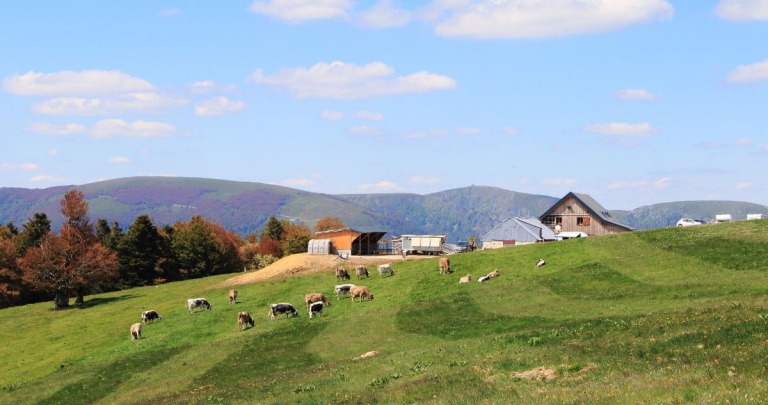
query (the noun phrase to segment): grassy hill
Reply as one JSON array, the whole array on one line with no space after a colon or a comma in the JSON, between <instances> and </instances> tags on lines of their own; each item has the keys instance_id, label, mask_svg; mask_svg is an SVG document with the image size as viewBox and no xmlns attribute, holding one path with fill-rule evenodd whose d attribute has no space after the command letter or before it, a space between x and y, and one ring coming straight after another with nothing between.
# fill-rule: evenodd
<instances>
[{"instance_id":1,"label":"grassy hill","mask_svg":"<svg viewBox=\"0 0 768 405\"><path fill-rule=\"evenodd\" d=\"M272 404L359 403L764 403L767 397L768 337L768 220L683 228L670 228L471 253L451 256L454 274L438 275L436 258L397 264L395 277L365 279L376 299L352 304L349 299L335 300L319 318L267 319L268 303L287 301L299 305L305 292L331 292L336 281L330 272L241 286L237 305L228 305L226 288L216 287L229 275L129 290L88 297L85 308L51 312L49 303L0 310L0 354L7 372L0 374L0 403L268 403ZM141 341L130 341L127 329L145 309L155 309L166 318L146 326ZM213 310L190 314L185 307L186 298L205 296L214 304ZM476 277L499 267L501 276L486 283L457 284L460 276L469 273ZM236 330L235 313L248 309L257 321L254 329ZM352 359L374 349L379 355L356 362ZM534 262L545 257L547 265L536 270Z\"/></svg>"}]
</instances>

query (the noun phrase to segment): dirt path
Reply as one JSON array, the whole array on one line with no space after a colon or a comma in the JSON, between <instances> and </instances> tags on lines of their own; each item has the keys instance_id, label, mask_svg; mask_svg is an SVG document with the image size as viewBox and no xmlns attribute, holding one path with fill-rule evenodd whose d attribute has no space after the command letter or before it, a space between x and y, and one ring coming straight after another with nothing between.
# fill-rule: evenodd
<instances>
[{"instance_id":1,"label":"dirt path","mask_svg":"<svg viewBox=\"0 0 768 405\"><path fill-rule=\"evenodd\" d=\"M263 269L242 274L226 280L218 286L225 287L247 284L317 273L332 273L336 267L343 267L350 269L357 265L374 265L430 258L435 256L418 256L414 255L404 258L398 255L352 256L346 260L334 255L310 255L306 253L294 254L283 258Z\"/></svg>"}]
</instances>

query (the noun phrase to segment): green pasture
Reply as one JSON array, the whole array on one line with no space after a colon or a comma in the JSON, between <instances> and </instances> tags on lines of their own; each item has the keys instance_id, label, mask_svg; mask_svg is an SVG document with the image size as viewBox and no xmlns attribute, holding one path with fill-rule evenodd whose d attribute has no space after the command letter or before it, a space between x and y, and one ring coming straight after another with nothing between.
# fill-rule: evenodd
<instances>
[{"instance_id":1,"label":"green pasture","mask_svg":"<svg viewBox=\"0 0 768 405\"><path fill-rule=\"evenodd\" d=\"M54 312L51 302L0 310L0 358L6 372L0 374L0 403L114 404L261 403L267 404L372 403L498 404L519 403L762 403L768 401L768 232L768 220L683 228L673 228L469 253L451 256L454 274L438 275L437 258L393 264L396 276L351 282L369 287L376 299L359 303L333 297L335 279L331 272L238 287L238 304L229 306L226 287L219 287L228 275L89 296L84 307ZM333 302L321 315L309 320L302 305L304 293L325 292ZM145 309L156 309L165 319L144 326L142 340L130 341L128 329ZM268 320L268 304L289 301L300 309L300 318ZM191 314L185 307L187 298L207 297L214 309ZM238 331L235 313L248 310L257 322L254 328ZM502 276L482 284L474 280L498 267ZM378 355L357 361L354 357L376 350ZM470 284L457 283L465 273L474 276ZM548 264L538 269L533 265L542 257Z\"/></svg>"}]
</instances>

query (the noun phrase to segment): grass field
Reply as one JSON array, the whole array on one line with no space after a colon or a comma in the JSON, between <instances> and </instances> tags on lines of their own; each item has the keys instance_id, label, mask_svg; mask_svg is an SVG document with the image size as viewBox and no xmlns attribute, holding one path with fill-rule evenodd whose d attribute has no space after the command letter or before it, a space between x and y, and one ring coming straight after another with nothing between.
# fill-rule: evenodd
<instances>
[{"instance_id":1,"label":"grass field","mask_svg":"<svg viewBox=\"0 0 768 405\"><path fill-rule=\"evenodd\" d=\"M327 403L764 403L768 401L768 220L683 228L674 228L462 254L451 257L454 274L438 275L437 258L395 264L396 276L352 282L369 286L376 299L359 303L334 299L323 315L310 320L303 309L299 318L268 320L268 304L289 301L301 309L304 293L321 292L332 295L335 278L329 273L240 286L237 305L228 306L227 289L214 287L229 275L89 296L85 308L51 311L51 302L0 310L0 358L7 372L0 374L0 403L97 403L228 403L312 404ZM146 325L141 341L130 341L128 329L145 309L156 309L165 319ZM485 283L458 284L458 278L468 273L475 278L499 267L502 276ZM213 310L188 313L185 299L203 296L213 302ZM236 312L247 309L256 319L256 327L240 332L236 326ZM353 358L375 349L377 356L357 361ZM548 264L536 270L534 263L544 257Z\"/></svg>"}]
</instances>

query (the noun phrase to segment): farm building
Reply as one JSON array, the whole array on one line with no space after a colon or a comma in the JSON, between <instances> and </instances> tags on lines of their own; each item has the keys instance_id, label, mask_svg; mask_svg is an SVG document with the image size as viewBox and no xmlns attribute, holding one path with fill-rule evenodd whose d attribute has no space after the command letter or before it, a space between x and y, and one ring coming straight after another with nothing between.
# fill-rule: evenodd
<instances>
[{"instance_id":1,"label":"farm building","mask_svg":"<svg viewBox=\"0 0 768 405\"><path fill-rule=\"evenodd\" d=\"M602 235L632 231L633 228L614 219L609 212L589 195L574 192L570 192L557 202L539 218L541 222L557 233L561 232L583 232L590 236Z\"/></svg>"},{"instance_id":2,"label":"farm building","mask_svg":"<svg viewBox=\"0 0 768 405\"><path fill-rule=\"evenodd\" d=\"M378 254L378 242L387 232L376 231L374 232L362 232L349 228L317 232L313 240L330 240L330 252L341 256L356 255L371 255Z\"/></svg>"},{"instance_id":3,"label":"farm building","mask_svg":"<svg viewBox=\"0 0 768 405\"><path fill-rule=\"evenodd\" d=\"M482 245L482 249L489 249L556 240L556 236L552 230L535 218L522 218L510 217L496 226L490 231L481 237Z\"/></svg>"},{"instance_id":4,"label":"farm building","mask_svg":"<svg viewBox=\"0 0 768 405\"><path fill-rule=\"evenodd\" d=\"M413 253L424 254L438 254L442 252L447 236L446 234L437 234L435 235L403 235L398 238L394 238L392 242L392 247L393 253L404 253L409 254Z\"/></svg>"}]
</instances>

